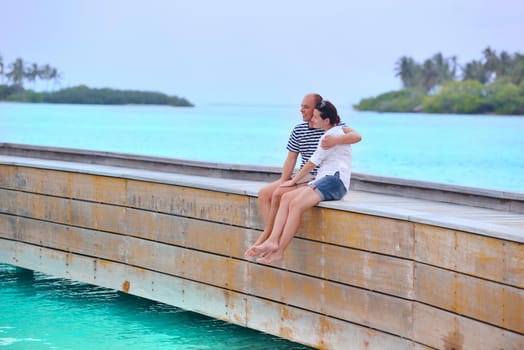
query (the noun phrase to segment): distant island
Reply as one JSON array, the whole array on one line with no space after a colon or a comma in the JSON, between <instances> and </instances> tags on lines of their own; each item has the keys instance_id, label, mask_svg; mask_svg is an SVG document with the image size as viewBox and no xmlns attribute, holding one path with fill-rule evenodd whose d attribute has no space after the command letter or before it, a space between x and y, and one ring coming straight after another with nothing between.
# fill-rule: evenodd
<instances>
[{"instance_id":1,"label":"distant island","mask_svg":"<svg viewBox=\"0 0 524 350\"><path fill-rule=\"evenodd\" d=\"M6 101L36 103L55 103L78 104L120 105L132 104L145 105L162 105L192 107L195 106L184 98L180 98L175 96L169 96L163 93L131 90L118 90L106 88L97 89L88 87L84 85L68 88L61 89L53 92L36 92L32 90L28 90L15 86L0 85L0 101Z\"/></svg>"},{"instance_id":2,"label":"distant island","mask_svg":"<svg viewBox=\"0 0 524 350\"><path fill-rule=\"evenodd\" d=\"M114 105L138 104L141 105L162 105L192 107L195 106L186 99L175 96L169 96L163 93L157 92L130 90L121 90L106 88L90 88L84 85L61 89L56 91L48 92L37 92L33 90L24 88L24 82L34 83L37 79L56 82L60 80L61 77L57 69L49 65L41 66L35 63L28 65L19 57L5 69L2 56L0 54L0 82L7 78L8 84L0 84L0 101L39 103L95 104Z\"/></svg>"},{"instance_id":3,"label":"distant island","mask_svg":"<svg viewBox=\"0 0 524 350\"><path fill-rule=\"evenodd\" d=\"M499 55L489 47L483 51L483 60L474 60L462 66L458 65L456 57L444 58L440 52L420 63L407 56L401 57L396 63L396 76L400 77L403 86L401 90L387 92L377 96L363 99L353 107L360 111L445 113L458 114L481 114L524 115L524 55L519 53L512 54L502 51ZM459 75L458 69L462 70Z\"/></svg>"}]
</instances>

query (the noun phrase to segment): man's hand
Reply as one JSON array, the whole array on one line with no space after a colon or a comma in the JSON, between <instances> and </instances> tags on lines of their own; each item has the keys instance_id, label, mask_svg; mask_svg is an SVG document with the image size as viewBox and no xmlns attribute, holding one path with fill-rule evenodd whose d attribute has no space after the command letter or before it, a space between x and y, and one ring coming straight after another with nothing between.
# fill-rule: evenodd
<instances>
[{"instance_id":1,"label":"man's hand","mask_svg":"<svg viewBox=\"0 0 524 350\"><path fill-rule=\"evenodd\" d=\"M331 135L327 135L322 139L321 143L321 147L324 149L328 149L340 143L341 142L337 142L337 140L338 136Z\"/></svg>"},{"instance_id":2,"label":"man's hand","mask_svg":"<svg viewBox=\"0 0 524 350\"><path fill-rule=\"evenodd\" d=\"M292 180L288 180L284 182L279 186L282 187L292 187L296 185L296 183Z\"/></svg>"},{"instance_id":3,"label":"man's hand","mask_svg":"<svg viewBox=\"0 0 524 350\"><path fill-rule=\"evenodd\" d=\"M324 136L320 145L324 149L328 149L336 145L351 144L359 143L362 139L361 135L353 129L347 127L343 127L344 135L328 135Z\"/></svg>"}]
</instances>

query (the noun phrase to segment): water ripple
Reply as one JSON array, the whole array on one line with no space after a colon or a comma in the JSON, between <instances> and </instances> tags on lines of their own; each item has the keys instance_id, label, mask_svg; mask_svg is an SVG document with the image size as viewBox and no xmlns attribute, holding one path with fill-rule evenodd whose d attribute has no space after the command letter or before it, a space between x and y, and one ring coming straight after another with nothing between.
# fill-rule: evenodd
<instances>
[{"instance_id":1,"label":"water ripple","mask_svg":"<svg viewBox=\"0 0 524 350\"><path fill-rule=\"evenodd\" d=\"M0 264L0 347L8 349L34 349L37 342L39 349L48 350L117 350L182 349L186 350L223 349L242 350L291 349L311 349L299 344L174 307L113 290L59 278L3 264Z\"/></svg>"}]
</instances>

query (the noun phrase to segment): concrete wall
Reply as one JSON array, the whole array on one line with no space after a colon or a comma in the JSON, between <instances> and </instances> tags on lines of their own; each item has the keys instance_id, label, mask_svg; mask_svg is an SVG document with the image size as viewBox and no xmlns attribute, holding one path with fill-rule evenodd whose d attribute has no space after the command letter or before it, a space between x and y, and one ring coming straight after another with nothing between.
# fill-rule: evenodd
<instances>
[{"instance_id":1,"label":"concrete wall","mask_svg":"<svg viewBox=\"0 0 524 350\"><path fill-rule=\"evenodd\" d=\"M285 261L274 266L261 265L244 259L243 252L257 237L262 229L253 192L240 189L228 191L162 180L162 176L151 175L127 176L117 169L83 171L80 167L46 168L45 163L37 167L0 163L0 261L54 275L112 288L198 312L324 349L524 349L524 243L405 220L316 206L307 212L298 235L289 246Z\"/></svg>"}]
</instances>

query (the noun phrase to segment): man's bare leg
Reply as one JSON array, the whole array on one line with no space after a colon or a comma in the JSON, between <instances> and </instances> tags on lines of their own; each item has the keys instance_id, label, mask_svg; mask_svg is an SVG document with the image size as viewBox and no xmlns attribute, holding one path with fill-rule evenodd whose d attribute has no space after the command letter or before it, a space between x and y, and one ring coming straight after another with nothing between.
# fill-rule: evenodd
<instances>
[{"instance_id":1,"label":"man's bare leg","mask_svg":"<svg viewBox=\"0 0 524 350\"><path fill-rule=\"evenodd\" d=\"M278 180L273 182L266 185L259 190L258 195L258 204L264 225L266 227L268 219L269 218L270 210L273 194L278 187L284 182L281 178Z\"/></svg>"},{"instance_id":2,"label":"man's bare leg","mask_svg":"<svg viewBox=\"0 0 524 350\"><path fill-rule=\"evenodd\" d=\"M254 256L262 256L268 255L272 253L278 249L280 236L284 228L287 218L289 210L289 203L293 197L296 191L292 191L283 195L282 199L275 218L275 223L272 230L270 235L265 241L260 244L252 246L250 250Z\"/></svg>"},{"instance_id":3,"label":"man's bare leg","mask_svg":"<svg viewBox=\"0 0 524 350\"><path fill-rule=\"evenodd\" d=\"M270 264L279 260L283 259L285 250L298 230L300 225L302 214L308 209L316 205L322 200L319 194L309 187L298 190L288 203L284 198L281 208L287 207L287 213L281 235L279 233L276 243L276 248L273 235L265 242L256 249L261 257L257 259L257 262L266 264ZM275 224L275 230L280 223L278 215L277 216L277 221Z\"/></svg>"},{"instance_id":4,"label":"man's bare leg","mask_svg":"<svg viewBox=\"0 0 524 350\"><path fill-rule=\"evenodd\" d=\"M272 232L282 196L284 194L293 190L297 188L297 186L291 186L289 187L276 187L272 194L270 202L269 211L264 222L265 225L262 233L251 247L246 250L245 255L247 257L253 257L257 255L255 247L260 245L266 241ZM262 198L264 200L259 203L263 203L267 204L266 198ZM269 185L265 187L269 189Z\"/></svg>"},{"instance_id":5,"label":"man's bare leg","mask_svg":"<svg viewBox=\"0 0 524 350\"><path fill-rule=\"evenodd\" d=\"M278 203L275 203L273 197L275 192L284 181L280 179L263 187L259 190L258 197L258 202L264 226L264 230L251 247L247 249L244 255L247 257L252 257L256 255L251 248L262 243L269 237L271 230L270 226L272 227L273 221L271 217L272 207L278 205Z\"/></svg>"}]
</instances>

